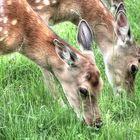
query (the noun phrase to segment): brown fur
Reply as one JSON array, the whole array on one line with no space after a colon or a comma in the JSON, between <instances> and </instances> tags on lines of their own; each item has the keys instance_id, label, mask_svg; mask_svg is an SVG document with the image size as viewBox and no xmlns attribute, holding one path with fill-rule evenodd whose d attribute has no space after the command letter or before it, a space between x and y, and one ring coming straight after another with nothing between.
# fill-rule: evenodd
<instances>
[{"instance_id":1,"label":"brown fur","mask_svg":"<svg viewBox=\"0 0 140 140\"><path fill-rule=\"evenodd\" d=\"M117 44L119 39L114 30L115 24L115 19L113 16L100 0L70 0L72 1L66 0L56 0L56 2L53 6L51 5L44 5L43 10L37 10L36 6L35 1L28 0L33 7L34 10L38 12L43 19L48 22L48 21L52 23L56 23L68 20L72 22L77 25L77 24L81 18L83 18L87 20L92 27L93 30L96 38L96 41L103 55L104 60L106 69L106 73L111 85L113 82L113 87L121 86L130 93L135 91L131 90L130 86L127 86L131 84L133 88L131 89L134 89L134 80L135 78L129 78L129 76L127 73L129 70L128 65L135 63L138 67L138 57L135 57L139 54L137 50L139 50L136 45L134 40L132 38L129 44L125 44L125 49L122 48L120 52L120 48L116 48L115 50L115 46L121 46ZM120 2L120 0L114 0L114 2ZM42 0L39 4L37 5L42 5ZM112 61L115 57L116 62ZM130 84L125 84L126 82ZM131 49L126 49L126 48L130 48ZM134 77L136 76L134 75L132 76Z\"/></svg>"},{"instance_id":2,"label":"brown fur","mask_svg":"<svg viewBox=\"0 0 140 140\"><path fill-rule=\"evenodd\" d=\"M95 63L93 55L90 57L85 54L81 53L71 46L65 42L58 36L47 26L43 23L39 16L35 13L26 1L27 0L1 0L0 3L0 43L0 53L5 54L17 51L26 56L32 60L40 66L43 70L46 76L47 69L51 71L54 76L58 79L62 86L65 92L65 94L69 102L74 109L77 115L79 114L82 115L87 125L93 125L94 123L93 117L96 116L95 120L96 119L100 120L100 125L98 121L98 127L101 126L101 122L99 108L96 104L97 104L97 96L101 89L102 85L102 81L99 74L98 76L99 71ZM74 68L69 66L64 62L60 58L57 54L53 43L54 39L59 40L63 45L68 47L77 55L78 59L75 64ZM80 85L88 87L86 88L91 92L91 96L94 96L91 103L90 97L82 100L85 106L81 114L81 100L78 89ZM91 74L91 79L89 82L83 75L87 75L87 69ZM97 85L90 84L97 81Z\"/></svg>"}]
</instances>

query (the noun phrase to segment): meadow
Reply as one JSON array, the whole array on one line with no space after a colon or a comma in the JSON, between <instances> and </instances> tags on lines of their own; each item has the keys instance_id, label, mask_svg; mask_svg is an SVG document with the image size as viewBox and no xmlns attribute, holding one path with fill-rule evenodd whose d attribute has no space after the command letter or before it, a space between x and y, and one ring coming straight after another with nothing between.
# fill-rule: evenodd
<instances>
[{"instance_id":1,"label":"meadow","mask_svg":"<svg viewBox=\"0 0 140 140\"><path fill-rule=\"evenodd\" d=\"M0 140L140 140L140 71L137 75L136 80L135 91L135 95L129 100L126 96L120 97L115 97L111 88L107 80L105 73L103 61L101 54L96 44L94 47L94 51L97 64L101 72L101 75L104 81L104 87L99 97L99 104L101 109L101 113L103 121L103 127L99 130L94 128L89 128L79 120L77 118L75 114L68 104L66 100L60 85L57 81L51 86L47 80L47 84L44 84L44 80L43 75L39 67L35 64L26 58L16 53L5 56L0 56ZM140 47L140 0L125 0L127 12L133 35ZM76 40L76 27L68 22L66 22L52 27L60 36L66 40L72 45L78 47ZM54 100L50 94L61 94L65 102L66 106L62 108L58 100Z\"/></svg>"}]
</instances>

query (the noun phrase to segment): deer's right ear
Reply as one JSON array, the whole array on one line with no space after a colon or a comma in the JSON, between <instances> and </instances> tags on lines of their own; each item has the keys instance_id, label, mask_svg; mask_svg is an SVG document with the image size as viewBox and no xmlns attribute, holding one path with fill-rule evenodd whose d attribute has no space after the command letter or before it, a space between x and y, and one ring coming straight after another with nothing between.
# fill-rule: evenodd
<instances>
[{"instance_id":1,"label":"deer's right ear","mask_svg":"<svg viewBox=\"0 0 140 140\"><path fill-rule=\"evenodd\" d=\"M121 1L120 4L118 6L116 13L116 22L115 20L116 24L116 28L115 26L116 33L119 38L121 38L121 39L123 42L126 41L126 40L131 38L130 26L129 25L125 10L124 5Z\"/></svg>"},{"instance_id":2,"label":"deer's right ear","mask_svg":"<svg viewBox=\"0 0 140 140\"><path fill-rule=\"evenodd\" d=\"M70 66L72 66L76 65L76 62L78 58L76 54L77 53L75 53L67 46L63 44L63 43L56 39L54 39L53 44L54 42L56 52L59 57L62 61Z\"/></svg>"},{"instance_id":3,"label":"deer's right ear","mask_svg":"<svg viewBox=\"0 0 140 140\"><path fill-rule=\"evenodd\" d=\"M92 51L92 46L93 38L93 34L91 29L87 22L85 20L81 20L78 26L77 40L80 46L80 48L82 51L87 50L88 51Z\"/></svg>"}]
</instances>

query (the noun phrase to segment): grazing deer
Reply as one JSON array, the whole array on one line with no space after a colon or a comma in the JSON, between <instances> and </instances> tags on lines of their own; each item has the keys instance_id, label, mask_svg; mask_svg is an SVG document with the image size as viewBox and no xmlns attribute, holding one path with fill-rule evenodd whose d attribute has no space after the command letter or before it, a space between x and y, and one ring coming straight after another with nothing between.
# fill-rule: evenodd
<instances>
[{"instance_id":1,"label":"grazing deer","mask_svg":"<svg viewBox=\"0 0 140 140\"><path fill-rule=\"evenodd\" d=\"M118 11L115 18L111 14L100 0L70 0L72 1L66 0L28 0L29 4L33 7L33 9L39 13L42 18L48 22L48 20L54 23L58 23L59 22L68 20L77 25L80 19L82 18L86 19L91 26L95 34L95 38L102 53L105 65L106 74L108 78L109 82L112 86L115 92L120 93L123 91L127 91L130 96L134 91L134 83L136 75L138 71L139 60L140 56L139 49L136 44L132 37L127 17L125 12L123 3L122 2L119 4Z\"/></svg>"},{"instance_id":2,"label":"grazing deer","mask_svg":"<svg viewBox=\"0 0 140 140\"><path fill-rule=\"evenodd\" d=\"M85 20L82 20L79 25L77 39L79 44L82 51L81 53L76 49L72 47L64 41L58 36L47 26L42 22L40 17L34 12L26 0L1 0L0 3L0 53L5 54L17 51L30 59L39 65L43 69L45 73L49 70L54 76L58 79L62 86L68 101L76 113L77 115L81 115L84 119L87 125L93 125L94 123L93 118L95 118L95 126L100 127L102 122L101 121L99 109L97 101L97 96L102 86L102 80L100 77L99 71L95 63L94 55L92 49L92 45L93 37L92 32L88 24Z\"/></svg>"}]
</instances>

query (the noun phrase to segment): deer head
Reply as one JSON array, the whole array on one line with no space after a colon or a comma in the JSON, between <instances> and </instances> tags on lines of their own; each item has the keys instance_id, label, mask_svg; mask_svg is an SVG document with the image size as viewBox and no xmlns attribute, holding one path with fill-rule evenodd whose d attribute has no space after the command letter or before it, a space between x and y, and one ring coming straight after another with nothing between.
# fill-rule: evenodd
<instances>
[{"instance_id":1,"label":"deer head","mask_svg":"<svg viewBox=\"0 0 140 140\"><path fill-rule=\"evenodd\" d=\"M121 89L128 91L128 93L134 92L134 81L138 68L138 55L139 50L130 32L130 28L129 26L127 17L124 8L123 4L121 4L118 3L121 1L121 2L122 3L122 0L116 0L112 1L117 5L119 4L118 11L115 19L112 15L100 0L81 0L83 1L75 0L70 1L68 0L56 0L56 1L55 5L51 6L52 5L44 5L41 0L38 4L37 2L28 0L35 10L45 19L53 21L53 23L56 23L67 20L72 21L76 26L80 18L82 18L86 19L91 26L95 36L96 41L103 55L103 57L106 69L106 74L110 83L113 87L114 91L121 92L120 88ZM42 5L42 9L38 11L37 6ZM122 9L120 8L123 7Z\"/></svg>"},{"instance_id":2,"label":"deer head","mask_svg":"<svg viewBox=\"0 0 140 140\"><path fill-rule=\"evenodd\" d=\"M112 52L112 57L109 57L110 60L108 60L107 69L108 77L110 77L110 83L113 83L111 84L117 88L115 88L117 92L117 93L121 92L124 88L130 93L134 92L134 84L135 78L139 68L139 48L137 48L136 44L132 37L130 28L126 14L123 3L121 2L118 7L116 12L115 23L115 32L117 36L116 39L116 44L114 47L113 54Z\"/></svg>"},{"instance_id":3,"label":"deer head","mask_svg":"<svg viewBox=\"0 0 140 140\"><path fill-rule=\"evenodd\" d=\"M102 86L102 81L100 77L99 71L95 63L94 56L91 45L92 45L93 37L91 30L89 26L85 20L82 20L79 25L77 38L82 52L80 52L74 48L64 41L58 36L47 26L42 22L40 18L32 9L25 0L2 0L0 3L0 50L1 54L11 53L17 51L30 59L36 63L45 71L50 70L54 76L58 79L63 88L68 101L76 113L78 115L83 117L87 125L94 125L94 116L95 118L96 126L99 127L101 126L101 122L97 100L97 94L99 93Z\"/></svg>"},{"instance_id":4,"label":"deer head","mask_svg":"<svg viewBox=\"0 0 140 140\"><path fill-rule=\"evenodd\" d=\"M96 124L96 126L99 127L101 126L101 122L100 118L99 111L97 104L97 94L98 94L100 90L102 85L102 81L100 77L99 71L95 64L94 56L92 48L93 35L89 26L85 20L81 20L78 27L77 39L81 50L82 52L82 56L79 52L75 52L70 48L69 47L58 40L54 39L55 49L60 59L64 62L65 66L63 70L55 71L54 69L54 72L57 76L64 90L66 96L70 104L78 116L79 117L80 117L82 113L85 120L85 122L89 125L93 125L93 116L95 112Z\"/></svg>"}]
</instances>

